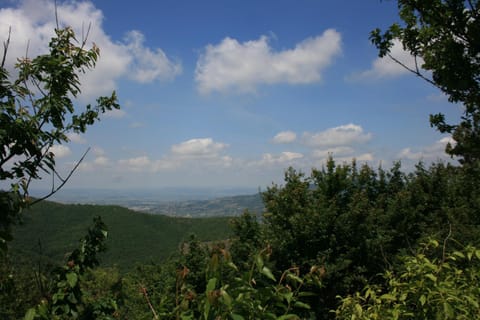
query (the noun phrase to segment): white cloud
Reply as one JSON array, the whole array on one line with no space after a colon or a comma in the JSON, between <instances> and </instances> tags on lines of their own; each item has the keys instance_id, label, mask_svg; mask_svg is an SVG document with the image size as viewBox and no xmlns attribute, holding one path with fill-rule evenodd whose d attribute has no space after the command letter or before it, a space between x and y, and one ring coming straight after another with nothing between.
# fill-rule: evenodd
<instances>
[{"instance_id":1,"label":"white cloud","mask_svg":"<svg viewBox=\"0 0 480 320\"><path fill-rule=\"evenodd\" d=\"M381 58L379 57L374 60L370 69L359 73L353 74L348 77L350 80L357 81L369 78L373 79L388 78L400 76L409 73L408 70L388 56ZM416 66L414 57L408 52L403 49L403 45L398 40L394 40L393 45L390 51L390 55L406 66L415 70ZM417 58L417 63L420 68L424 61L420 58Z\"/></svg>"},{"instance_id":2,"label":"white cloud","mask_svg":"<svg viewBox=\"0 0 480 320\"><path fill-rule=\"evenodd\" d=\"M273 138L273 142L277 144L285 144L294 142L296 139L296 133L291 131L284 131L279 133Z\"/></svg>"},{"instance_id":3,"label":"white cloud","mask_svg":"<svg viewBox=\"0 0 480 320\"><path fill-rule=\"evenodd\" d=\"M67 133L67 138L72 142L79 144L83 144L87 143L87 141L81 134L73 132L69 132L71 133Z\"/></svg>"},{"instance_id":4,"label":"white cloud","mask_svg":"<svg viewBox=\"0 0 480 320\"><path fill-rule=\"evenodd\" d=\"M129 52L131 52L134 59L132 66L133 73L129 74L131 78L141 83L146 83L151 82L157 79L162 80L171 80L182 72L182 67L180 63L174 63L169 60L164 52L159 48L153 51L150 48L144 47L144 35L138 31L129 31L125 38Z\"/></svg>"},{"instance_id":5,"label":"white cloud","mask_svg":"<svg viewBox=\"0 0 480 320\"><path fill-rule=\"evenodd\" d=\"M403 148L398 154L398 158L403 159L417 161L434 161L440 159L445 159L449 157L445 152L445 148L448 143L454 145L455 141L450 137L444 137L431 145L415 149L409 148Z\"/></svg>"},{"instance_id":6,"label":"white cloud","mask_svg":"<svg viewBox=\"0 0 480 320\"><path fill-rule=\"evenodd\" d=\"M232 166L234 162L233 158L222 153L228 145L220 142L216 142L211 138L199 138L195 139L191 139L175 145L171 146L171 152L158 159L153 159L147 155L119 160L118 163L121 168L131 171L138 172L148 172L171 171L181 168L182 172L191 172L196 170L201 172L204 168L226 168Z\"/></svg>"},{"instance_id":7,"label":"white cloud","mask_svg":"<svg viewBox=\"0 0 480 320\"><path fill-rule=\"evenodd\" d=\"M372 137L372 133L364 133L363 129L361 126L353 124L348 124L332 128L316 133L310 133L306 132L303 136L303 140L306 145L314 147L321 147L344 146L368 142Z\"/></svg>"},{"instance_id":8,"label":"white cloud","mask_svg":"<svg viewBox=\"0 0 480 320\"><path fill-rule=\"evenodd\" d=\"M152 162L148 156L140 156L138 157L118 160L118 164L123 167L126 167L126 169L134 171L143 171L147 170L151 167L152 163Z\"/></svg>"},{"instance_id":9,"label":"white cloud","mask_svg":"<svg viewBox=\"0 0 480 320\"><path fill-rule=\"evenodd\" d=\"M266 84L284 83L295 84L306 84L320 81L322 77L321 72L332 63L333 58L341 52L341 35L333 29L328 29L323 34L313 38L309 38L297 44L293 49L276 52L269 46L268 37L263 36L258 39L241 43L234 39L228 37L224 39L217 45L208 45L197 63L195 75L199 91L203 93L209 93L213 91L223 91L254 92L257 85Z\"/></svg>"},{"instance_id":10,"label":"white cloud","mask_svg":"<svg viewBox=\"0 0 480 320\"><path fill-rule=\"evenodd\" d=\"M90 28L87 41L87 48L91 47L94 42L100 49L100 57L94 70L80 75L82 94L81 98L89 102L99 95L108 94L116 88L117 81L123 77L129 77L134 80L143 83L158 80L168 80L173 78L181 72L181 65L170 61L163 51L159 48L151 49L145 46L143 35L137 31L129 31L122 42L112 40L103 29L103 13L89 1L67 1L58 3L57 7L60 26L71 26L75 31L78 39L82 41L82 34L86 34L89 24ZM55 23L55 16L54 1L46 0L23 0L14 8L0 8L0 34L5 35L0 40L5 40L10 26L12 28L11 39L6 65L13 66L17 57L25 56L26 49L28 44L28 56L32 57L47 52L50 39L54 35Z\"/></svg>"},{"instance_id":11,"label":"white cloud","mask_svg":"<svg viewBox=\"0 0 480 320\"><path fill-rule=\"evenodd\" d=\"M127 114L124 110L120 109L111 109L113 110L106 111L103 115L103 117L108 118L119 119L125 117Z\"/></svg>"},{"instance_id":12,"label":"white cloud","mask_svg":"<svg viewBox=\"0 0 480 320\"><path fill-rule=\"evenodd\" d=\"M95 147L93 147L92 150L93 154L97 156L104 156L105 154L105 153L104 149L101 148L97 146Z\"/></svg>"},{"instance_id":13,"label":"white cloud","mask_svg":"<svg viewBox=\"0 0 480 320\"><path fill-rule=\"evenodd\" d=\"M340 147L335 147L324 149L319 150L319 149L313 151L312 154L313 157L316 158L324 159L329 157L330 155L334 157L335 158L348 155L352 155L355 151L352 147L342 146L338 146Z\"/></svg>"},{"instance_id":14,"label":"white cloud","mask_svg":"<svg viewBox=\"0 0 480 320\"><path fill-rule=\"evenodd\" d=\"M354 158L358 161L373 161L375 159L373 154L371 153L364 153L350 158L350 160Z\"/></svg>"},{"instance_id":15,"label":"white cloud","mask_svg":"<svg viewBox=\"0 0 480 320\"><path fill-rule=\"evenodd\" d=\"M56 159L63 158L69 156L71 153L71 151L69 147L64 145L54 145L48 150L54 154Z\"/></svg>"},{"instance_id":16,"label":"white cloud","mask_svg":"<svg viewBox=\"0 0 480 320\"><path fill-rule=\"evenodd\" d=\"M110 162L110 161L107 157L103 156L99 156L97 157L96 157L94 161L93 161L95 165L102 166L107 166Z\"/></svg>"},{"instance_id":17,"label":"white cloud","mask_svg":"<svg viewBox=\"0 0 480 320\"><path fill-rule=\"evenodd\" d=\"M201 157L216 156L219 152L228 147L228 145L220 142L214 142L212 138L200 138L198 139L192 139L173 146L171 148L172 154L177 156L188 157Z\"/></svg>"},{"instance_id":18,"label":"white cloud","mask_svg":"<svg viewBox=\"0 0 480 320\"><path fill-rule=\"evenodd\" d=\"M286 151L276 155L269 153L267 153L263 154L261 160L249 163L250 166L260 166L279 165L292 164L293 161L296 160L303 158L304 156L303 154L294 152L290 152Z\"/></svg>"}]
</instances>

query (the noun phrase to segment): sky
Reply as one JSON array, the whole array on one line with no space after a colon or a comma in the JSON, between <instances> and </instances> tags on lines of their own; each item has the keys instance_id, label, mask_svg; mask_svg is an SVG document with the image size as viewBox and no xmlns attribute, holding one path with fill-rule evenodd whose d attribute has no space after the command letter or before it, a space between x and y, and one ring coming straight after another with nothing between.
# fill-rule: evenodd
<instances>
[{"instance_id":1,"label":"sky","mask_svg":"<svg viewBox=\"0 0 480 320\"><path fill-rule=\"evenodd\" d=\"M401 161L405 170L411 170L416 162L449 161L443 150L450 138L435 131L428 123L429 114L441 112L453 122L461 116L461 108L448 102L438 89L416 77L388 58L380 59L377 51L369 40L369 32L378 27L382 29L399 20L395 1L365 0L322 1L317 0L211 0L57 1L60 26L71 26L80 39L90 25L87 41L89 47L95 43L100 49L100 58L95 69L82 76L82 95L74 102L79 111L100 96L116 91L122 109L105 114L84 135L70 134L70 143L53 147L59 172L67 175L88 148L89 152L68 183L69 188L107 188L120 189L174 187L241 187L264 188L274 183L282 183L285 169L291 166L308 174L311 168L321 168L330 154L339 163L350 162L354 157L358 163L389 169L394 161ZM0 0L0 40L4 41L11 26L11 39L6 65L13 66L16 57L29 56L45 53L55 26L54 0ZM409 66L414 60L397 44L391 54ZM39 185L48 186L52 179L45 178Z\"/></svg>"}]
</instances>

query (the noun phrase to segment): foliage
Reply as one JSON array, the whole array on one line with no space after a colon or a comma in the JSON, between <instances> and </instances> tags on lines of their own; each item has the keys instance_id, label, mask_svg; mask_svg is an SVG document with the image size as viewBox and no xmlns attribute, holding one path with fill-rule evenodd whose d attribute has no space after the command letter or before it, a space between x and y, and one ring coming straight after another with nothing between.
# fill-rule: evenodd
<instances>
[{"instance_id":1,"label":"foliage","mask_svg":"<svg viewBox=\"0 0 480 320\"><path fill-rule=\"evenodd\" d=\"M178 249L180 243L188 238L189 234L195 234L199 241L213 241L228 238L231 234L228 225L229 218L225 217L205 218L178 218L137 212L117 206L95 205L62 204L45 201L35 205L27 210L22 214L25 224L15 227L11 253L13 257L21 254L38 258L39 252L37 243L42 242L42 255L49 258L54 263L61 263L66 250L73 250L91 220L96 216L100 216L109 229L109 236L105 243L109 249L103 254L102 266L117 266L123 272L132 270L136 264L154 262L158 263L166 259Z\"/></svg>"},{"instance_id":2,"label":"foliage","mask_svg":"<svg viewBox=\"0 0 480 320\"><path fill-rule=\"evenodd\" d=\"M233 234L231 241L230 250L233 262L237 265L240 270L247 270L251 264L254 254L262 248L264 239L259 219L256 214L251 213L247 210L240 216L232 219L230 224Z\"/></svg>"},{"instance_id":3,"label":"foliage","mask_svg":"<svg viewBox=\"0 0 480 320\"><path fill-rule=\"evenodd\" d=\"M158 314L158 316L163 319L298 319L311 316L310 306L301 300L310 293L304 290L309 285L321 285L319 272L318 268L312 268L311 272L301 277L297 268L292 268L283 272L279 278L275 277L273 273L265 263L272 251L268 247L256 254L250 269L242 273L231 260L229 252L223 248L216 246L212 251L206 271L206 287L201 291L195 291L189 282L189 275L190 271L188 268L178 269L176 289L175 308Z\"/></svg>"},{"instance_id":4,"label":"foliage","mask_svg":"<svg viewBox=\"0 0 480 320\"><path fill-rule=\"evenodd\" d=\"M114 91L111 96L98 98L95 105L87 105L82 113L75 113L74 100L80 93L79 74L94 67L99 55L99 50L95 45L90 49L85 48L86 38L79 45L71 28L55 29L55 35L49 43L49 52L34 58L22 57L15 66L16 79L14 81L4 65L4 58L0 67L0 181L12 181L12 187L10 191L0 193L0 249L3 254L6 248L6 242L11 240L11 225L18 221L20 210L28 205L28 186L32 180L41 178L40 172L46 172L56 177L61 177L55 169L55 156L51 149L54 144L60 144L68 141L67 132L82 133L99 118L100 113L119 107ZM7 55L9 38L5 44L5 55ZM69 179L61 178L60 187ZM52 186L52 193L59 189Z\"/></svg>"},{"instance_id":5,"label":"foliage","mask_svg":"<svg viewBox=\"0 0 480 320\"><path fill-rule=\"evenodd\" d=\"M355 160L350 164L337 165L330 159L322 170L314 169L309 177L292 169L286 172L284 186L273 185L263 195L267 211L262 229L266 241L272 245L272 259L275 263L274 270L284 270L297 265L303 273L316 264L324 269L323 287L316 291L317 295L309 304L316 306L316 318L329 318L328 309L335 309L337 302L336 295L345 295L360 290L368 283L375 284L382 280L377 275L397 263L396 256L407 250L413 250L429 235L446 236L450 229L462 243L477 243L480 223L478 216L480 194L477 182L472 181L469 170L439 163L426 168L421 162L411 174L403 174L398 162L388 172L381 168L376 171L365 165L358 169Z\"/></svg>"},{"instance_id":6,"label":"foliage","mask_svg":"<svg viewBox=\"0 0 480 320\"><path fill-rule=\"evenodd\" d=\"M122 319L139 319L152 320L152 312L147 301L156 308L156 312L160 313L168 310L172 310L175 306L175 293L177 266L175 259L171 258L161 263L139 264L132 270L122 276L121 283L121 298L118 311Z\"/></svg>"},{"instance_id":7,"label":"foliage","mask_svg":"<svg viewBox=\"0 0 480 320\"><path fill-rule=\"evenodd\" d=\"M100 218L98 217L94 219L94 224L88 231L87 235L81 241L80 247L74 250L67 259L67 263L55 271L55 286L53 294L46 299L44 299L34 308L28 310L25 316L25 320L42 319L90 319L94 316L95 319L111 319L117 308L115 300L111 299L90 299L89 304L85 304L84 295L81 284L87 271L94 267L98 266L97 253L101 252L105 250L104 242L107 236L107 232L106 227Z\"/></svg>"},{"instance_id":8,"label":"foliage","mask_svg":"<svg viewBox=\"0 0 480 320\"><path fill-rule=\"evenodd\" d=\"M0 261L0 319L18 319L23 318L26 310L39 301L51 290L52 281L49 275L50 266L44 264L40 261L33 262L31 257L18 257L12 262L7 258ZM19 261L20 259L25 261Z\"/></svg>"},{"instance_id":9,"label":"foliage","mask_svg":"<svg viewBox=\"0 0 480 320\"><path fill-rule=\"evenodd\" d=\"M342 304L336 311L337 319L430 319L478 319L480 315L480 250L471 246L445 253L445 246L442 254L431 257L433 251L440 249L438 241L433 240L414 255L409 255L402 257L402 263L398 271L388 271L384 273L385 287L372 285L366 286L364 290L342 299Z\"/></svg>"},{"instance_id":10,"label":"foliage","mask_svg":"<svg viewBox=\"0 0 480 320\"><path fill-rule=\"evenodd\" d=\"M461 157L461 162L470 163L480 160L480 147L478 143L480 136L480 58L480 34L479 5L478 1L450 0L398 0L399 14L404 24L393 24L383 35L379 29L374 30L371 35L372 42L378 47L380 56L390 56L390 49L396 40L400 41L404 48L416 58L417 63L415 67L408 69L437 87L446 94L451 102L464 104L464 113L459 124L447 124L443 114L430 115L430 123L443 133L451 133L456 145L447 145L447 153Z\"/></svg>"}]
</instances>

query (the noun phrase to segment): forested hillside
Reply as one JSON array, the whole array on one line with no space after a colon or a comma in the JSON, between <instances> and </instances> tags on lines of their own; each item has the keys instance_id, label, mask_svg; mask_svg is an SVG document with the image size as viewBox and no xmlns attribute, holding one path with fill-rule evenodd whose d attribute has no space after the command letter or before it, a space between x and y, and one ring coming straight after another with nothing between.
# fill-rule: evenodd
<instances>
[{"instance_id":1,"label":"forested hillside","mask_svg":"<svg viewBox=\"0 0 480 320\"><path fill-rule=\"evenodd\" d=\"M17 254L30 257L34 260L39 259L41 255L49 258L51 262L61 263L66 253L72 251L77 245L95 216L100 216L108 227L109 235L106 245L108 249L101 257L102 266L116 266L122 270L131 269L136 263L161 262L178 250L180 244L194 234L202 241L210 241L227 239L231 233L228 224L230 219L226 217L204 219L173 218L161 215L155 215L136 212L122 207L115 206L60 204L48 201L39 203L28 210L23 216L23 223L15 228L12 249Z\"/></svg>"}]
</instances>

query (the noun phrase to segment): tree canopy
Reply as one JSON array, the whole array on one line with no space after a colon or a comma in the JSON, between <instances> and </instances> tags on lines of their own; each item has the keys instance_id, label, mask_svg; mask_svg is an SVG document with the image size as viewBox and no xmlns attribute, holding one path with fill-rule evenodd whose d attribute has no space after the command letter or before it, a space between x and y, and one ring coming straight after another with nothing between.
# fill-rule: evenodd
<instances>
[{"instance_id":1,"label":"tree canopy","mask_svg":"<svg viewBox=\"0 0 480 320\"><path fill-rule=\"evenodd\" d=\"M75 100L81 92L79 74L93 68L99 56L99 48L93 45L90 49L86 49L87 39L77 40L72 28L55 29L55 35L49 43L49 52L32 58L28 57L19 58L11 75L5 65L10 36L4 44L3 58L0 67L0 181L11 183L11 190L0 191L0 251L4 253L8 241L11 240L10 226L18 220L20 210L28 204L28 187L31 181L41 178L41 171L52 175L60 181L57 186L52 185L52 191L44 197L54 194L70 177L62 177L55 168L55 154L51 151L54 145L70 141L66 133L82 133L99 118L99 114L114 108L119 108L115 92L108 96L99 97L94 105L89 104L79 113Z\"/></svg>"},{"instance_id":2,"label":"tree canopy","mask_svg":"<svg viewBox=\"0 0 480 320\"><path fill-rule=\"evenodd\" d=\"M430 116L430 124L443 133L450 133L456 144L449 144L446 150L450 155L459 157L462 163L470 163L480 160L480 23L478 19L480 14L477 0L466 1L462 0L398 0L399 15L403 23L392 24L384 33L378 28L371 33L371 41L379 48L379 57L390 56L390 50L396 41L400 42L405 50L415 57L416 65L412 68L404 65L407 69L440 89L443 93L447 95L450 102L463 104L463 115L459 123L449 124L442 113L435 114Z\"/></svg>"}]
</instances>

